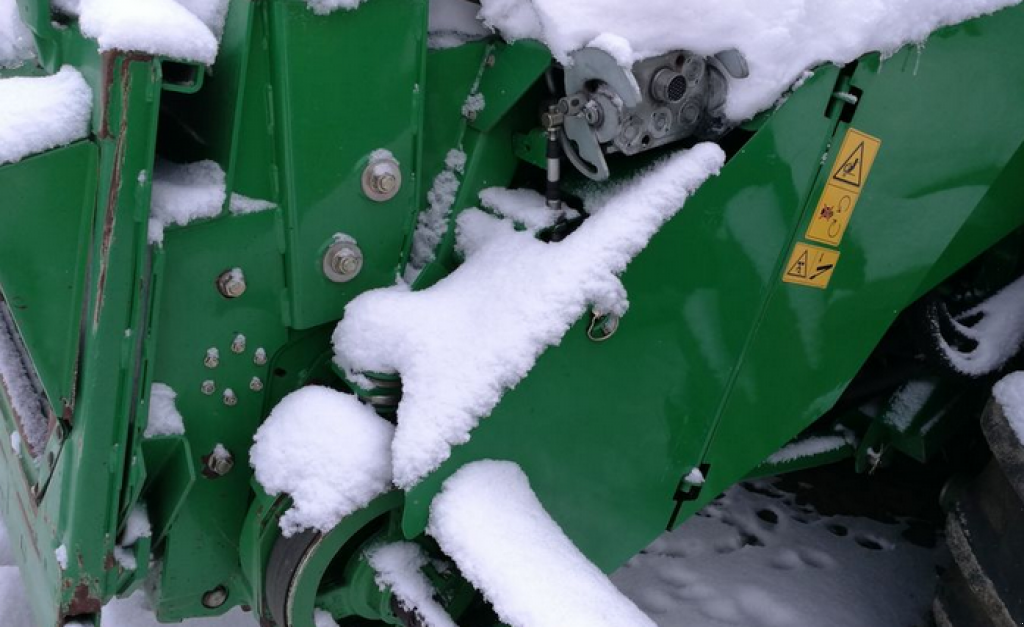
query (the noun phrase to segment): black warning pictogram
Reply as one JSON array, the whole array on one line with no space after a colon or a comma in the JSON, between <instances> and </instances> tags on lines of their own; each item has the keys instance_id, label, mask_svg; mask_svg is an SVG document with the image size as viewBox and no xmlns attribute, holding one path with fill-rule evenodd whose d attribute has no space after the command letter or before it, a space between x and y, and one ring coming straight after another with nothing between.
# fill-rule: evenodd
<instances>
[{"instance_id":1,"label":"black warning pictogram","mask_svg":"<svg viewBox=\"0 0 1024 627\"><path fill-rule=\"evenodd\" d=\"M843 162L836 171L833 177L835 180L860 188L863 182L865 147L863 140Z\"/></svg>"},{"instance_id":2,"label":"black warning pictogram","mask_svg":"<svg viewBox=\"0 0 1024 627\"><path fill-rule=\"evenodd\" d=\"M788 270L786 275L798 278L807 279L808 275L809 255L807 250L805 250Z\"/></svg>"}]
</instances>

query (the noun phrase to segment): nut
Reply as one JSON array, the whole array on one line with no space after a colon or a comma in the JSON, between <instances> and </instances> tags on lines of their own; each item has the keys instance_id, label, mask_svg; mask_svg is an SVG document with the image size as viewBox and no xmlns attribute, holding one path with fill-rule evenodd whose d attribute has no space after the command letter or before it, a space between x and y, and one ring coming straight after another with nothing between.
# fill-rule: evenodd
<instances>
[{"instance_id":1,"label":"nut","mask_svg":"<svg viewBox=\"0 0 1024 627\"><path fill-rule=\"evenodd\" d=\"M361 178L362 188L367 197L378 202L383 202L391 199L400 191L402 183L402 177L399 163L387 151L377 156L371 156L371 160L364 170Z\"/></svg>"},{"instance_id":2,"label":"nut","mask_svg":"<svg viewBox=\"0 0 1024 627\"><path fill-rule=\"evenodd\" d=\"M342 283L350 281L358 275L363 265L363 256L361 251L354 241L346 237L338 237L325 254L323 262L323 270L326 277L333 282Z\"/></svg>"},{"instance_id":3,"label":"nut","mask_svg":"<svg viewBox=\"0 0 1024 627\"><path fill-rule=\"evenodd\" d=\"M235 394L232 389L228 388L224 390L222 397L223 403L227 406L233 406L237 405L238 400Z\"/></svg>"},{"instance_id":4,"label":"nut","mask_svg":"<svg viewBox=\"0 0 1024 627\"><path fill-rule=\"evenodd\" d=\"M221 477L227 474L233 469L234 463L234 459L230 452L221 445L217 445L213 452L208 455L204 456L205 474L212 478Z\"/></svg>"}]
</instances>

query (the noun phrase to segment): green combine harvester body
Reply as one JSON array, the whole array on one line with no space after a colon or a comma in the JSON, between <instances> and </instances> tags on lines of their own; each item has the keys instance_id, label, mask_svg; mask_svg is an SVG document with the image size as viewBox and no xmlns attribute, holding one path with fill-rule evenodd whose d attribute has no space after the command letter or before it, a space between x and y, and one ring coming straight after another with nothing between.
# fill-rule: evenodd
<instances>
[{"instance_id":1,"label":"green combine harvester body","mask_svg":"<svg viewBox=\"0 0 1024 627\"><path fill-rule=\"evenodd\" d=\"M281 538L277 522L289 499L265 495L247 460L254 433L281 397L308 384L350 389L332 363L331 334L347 303L368 290L392 285L407 265L417 220L450 149L461 146L467 157L451 220L490 187L543 187L547 132L538 119L550 99L544 79L555 62L542 44L484 39L444 50L427 48L427 0L371 0L354 10L318 16L297 0L232 0L216 63L212 67L135 53L103 52L71 23L54 24L48 0L20 0L21 14L36 38L39 62L0 75L47 75L69 64L83 74L95 95L89 138L0 167L0 310L49 420L41 448L11 447L27 438L11 381L0 396L0 507L40 625L97 620L104 602L153 581L149 596L160 621L219 615L242 604L264 625L311 627L313 606L344 616L405 625L388 592L378 590L358 550L373 538L408 538L436 552L425 532L430 503L447 477L474 460L503 459L520 464L542 504L586 556L608 573L741 479L850 459L867 472L897 451L923 461L955 451L957 435L976 421L994 379L975 379L907 356L901 341L933 337L922 311L935 301L958 302L968 281L976 303L1020 277L1024 184L1024 55L1018 53L1024 6L937 31L924 45L817 70L782 103L721 137L729 161L654 238L622 276L631 307L621 320L581 319L435 472L407 492L390 492L327 533ZM161 246L148 241L152 181L156 156L179 164L211 159L224 168L227 192L274 203L271 210L221 215L166 231ZM186 433L144 437L153 382L172 387ZM915 377L934 382L932 395L901 431L885 421L886 405L902 383ZM413 288L428 289L460 265L451 228ZM625 178L658 157L690 146L685 140L635 156L610 156L611 179ZM436 574L452 614L470 616L473 593L461 579ZM134 506L147 508L153 533L127 549L116 546ZM340 232L354 242L356 267L330 266ZM369 181L380 150L389 151L400 178ZM788 442L828 443L807 455L769 457ZM398 382L382 381L381 389L351 391L386 406ZM586 178L565 167L562 192L585 186ZM471 93L483 94L485 109L463 111ZM836 221L822 210L849 207Z\"/></svg>"}]
</instances>

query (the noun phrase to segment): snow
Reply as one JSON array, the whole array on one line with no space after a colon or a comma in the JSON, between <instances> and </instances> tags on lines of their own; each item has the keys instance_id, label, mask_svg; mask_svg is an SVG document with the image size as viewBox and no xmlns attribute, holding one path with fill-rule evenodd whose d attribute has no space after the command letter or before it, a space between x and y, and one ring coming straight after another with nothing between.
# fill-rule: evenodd
<instances>
[{"instance_id":1,"label":"snow","mask_svg":"<svg viewBox=\"0 0 1024 627\"><path fill-rule=\"evenodd\" d=\"M744 120L771 106L810 68L826 63L846 64L871 51L893 52L904 44L922 42L933 30L1016 4L1019 0L838 0L825 2L820 0L634 0L626 5L619 0L481 0L480 17L509 40L536 39L545 42L558 60L568 64L570 53L586 46L600 36L615 35L630 47L629 60L633 61L676 50L688 50L707 55L734 48L746 56L751 76L741 80L730 80L730 92L726 113L730 119Z\"/></svg>"},{"instance_id":2,"label":"snow","mask_svg":"<svg viewBox=\"0 0 1024 627\"><path fill-rule=\"evenodd\" d=\"M935 573L945 554L941 548L914 545L905 538L911 521L906 516L883 523L869 518L822 514L796 494L779 489L777 479L739 484L673 531L665 534L611 575L612 582L662 627L914 627L931 623L928 617L937 577ZM816 486L812 489L826 491L828 487Z\"/></svg>"},{"instance_id":3,"label":"snow","mask_svg":"<svg viewBox=\"0 0 1024 627\"><path fill-rule=\"evenodd\" d=\"M152 531L148 513L144 505L140 504L136 504L131 511L125 525L125 528L121 535L120 544L124 546L132 546L141 538L151 537Z\"/></svg>"},{"instance_id":4,"label":"snow","mask_svg":"<svg viewBox=\"0 0 1024 627\"><path fill-rule=\"evenodd\" d=\"M21 449L22 441L21 436L19 431L13 430L10 435L10 445L13 451L18 458L21 458L22 453Z\"/></svg>"},{"instance_id":5,"label":"snow","mask_svg":"<svg viewBox=\"0 0 1024 627\"><path fill-rule=\"evenodd\" d=\"M1002 407L1005 416L1020 442L1024 445L1024 372L1013 372L1002 379L993 387L993 394L995 399Z\"/></svg>"},{"instance_id":6,"label":"snow","mask_svg":"<svg viewBox=\"0 0 1024 627\"><path fill-rule=\"evenodd\" d=\"M152 438L162 436L183 435L185 431L183 419L175 405L176 392L167 385L162 383L152 383L149 399L149 408L147 425L144 434L144 438Z\"/></svg>"},{"instance_id":7,"label":"snow","mask_svg":"<svg viewBox=\"0 0 1024 627\"><path fill-rule=\"evenodd\" d=\"M354 10L366 0L305 0L306 4L312 12L318 15L326 15L338 10Z\"/></svg>"},{"instance_id":8,"label":"snow","mask_svg":"<svg viewBox=\"0 0 1024 627\"><path fill-rule=\"evenodd\" d=\"M700 486L704 485L706 478L699 468L692 468L687 474L685 478L686 483L692 486Z\"/></svg>"},{"instance_id":9,"label":"snow","mask_svg":"<svg viewBox=\"0 0 1024 627\"><path fill-rule=\"evenodd\" d=\"M885 414L885 421L902 434L910 427L913 420L923 408L935 390L937 385L936 381L924 379L910 380L900 388L889 403L889 407Z\"/></svg>"},{"instance_id":10,"label":"snow","mask_svg":"<svg viewBox=\"0 0 1024 627\"><path fill-rule=\"evenodd\" d=\"M204 20L222 28L226 5L222 0L188 0L183 3L202 12L200 17L175 0L81 0L78 7L79 23L83 34L98 41L100 52L112 50L134 51L211 65L216 57L218 46L217 37Z\"/></svg>"},{"instance_id":11,"label":"snow","mask_svg":"<svg viewBox=\"0 0 1024 627\"><path fill-rule=\"evenodd\" d=\"M458 219L457 242L467 260L454 272L431 288L413 293L405 284L367 292L352 300L334 334L335 362L357 381L362 372L400 373L404 392L397 411L398 424L392 449L396 485L407 489L446 460L452 446L466 442L480 419L489 414L505 392L525 376L546 347L558 344L564 334L590 307L621 316L629 306L618 276L644 247L660 226L681 208L689 194L721 167L725 156L717 146L704 144L672 156L603 197L590 218L560 243L544 243L528 232L517 231L512 223L476 210L465 210Z\"/></svg>"},{"instance_id":12,"label":"snow","mask_svg":"<svg viewBox=\"0 0 1024 627\"><path fill-rule=\"evenodd\" d=\"M33 57L35 48L31 33L21 20L16 0L0 0L0 68L11 67L17 67Z\"/></svg>"},{"instance_id":13,"label":"snow","mask_svg":"<svg viewBox=\"0 0 1024 627\"><path fill-rule=\"evenodd\" d=\"M884 524L867 518L821 514L794 494L777 489L780 480L772 479L738 485L674 531L665 534L611 576L611 580L661 627L760 627L771 624L771 616L786 615L794 619L785 627L915 627L927 623L926 618L935 579L934 570L941 562L941 551L910 544L905 538L907 523ZM29 610L28 594L21 582L9 540L0 523L0 607L4 627L37 627ZM102 627L160 627L141 590L127 599L114 599L103 609ZM188 619L180 627L254 627L254 616L235 608L223 617ZM335 627L329 615L318 613L316 627ZM771 512L776 522L765 520L765 512Z\"/></svg>"},{"instance_id":14,"label":"snow","mask_svg":"<svg viewBox=\"0 0 1024 627\"><path fill-rule=\"evenodd\" d=\"M455 623L441 605L433 598L434 588L421 569L428 563L428 558L418 545L411 542L397 542L374 547L366 554L371 567L377 572L375 580L382 591L389 587L404 609L414 611L426 627L456 627Z\"/></svg>"},{"instance_id":15,"label":"snow","mask_svg":"<svg viewBox=\"0 0 1024 627\"><path fill-rule=\"evenodd\" d=\"M774 465L782 464L817 455L841 449L850 443L848 437L841 435L826 435L806 438L787 445L767 458L766 463Z\"/></svg>"},{"instance_id":16,"label":"snow","mask_svg":"<svg viewBox=\"0 0 1024 627\"><path fill-rule=\"evenodd\" d=\"M164 228L172 224L184 226L196 219L215 217L220 214L226 199L225 172L215 161L205 160L187 164L178 164L166 161L159 161L154 168L152 187L151 210L148 233L150 244L162 244Z\"/></svg>"},{"instance_id":17,"label":"snow","mask_svg":"<svg viewBox=\"0 0 1024 627\"><path fill-rule=\"evenodd\" d=\"M486 107L484 94L477 92L469 94L462 107L461 112L463 116L472 119L481 111Z\"/></svg>"},{"instance_id":18,"label":"snow","mask_svg":"<svg viewBox=\"0 0 1024 627\"><path fill-rule=\"evenodd\" d=\"M0 380L12 402L14 411L20 419L20 429L12 431L11 444L15 451L19 451L23 431L31 455L37 455L43 451L49 431L49 422L47 412L44 406L44 394L26 368L30 362L19 339L11 333L17 329L5 303L0 299ZM19 447L15 447L16 441Z\"/></svg>"},{"instance_id":19,"label":"snow","mask_svg":"<svg viewBox=\"0 0 1024 627\"><path fill-rule=\"evenodd\" d=\"M286 493L292 497L293 505L281 518L280 525L285 537L309 528L327 532L347 515L363 507L391 486L391 463L389 447L394 427L352 396L325 387L308 386L291 393L278 403L254 436L255 443L250 452L250 462L261 485L271 495Z\"/></svg>"},{"instance_id":20,"label":"snow","mask_svg":"<svg viewBox=\"0 0 1024 627\"><path fill-rule=\"evenodd\" d=\"M42 77L16 77L0 79L0 164L17 162L30 155L63 146L88 136L92 102L92 91L80 73L70 66L64 66L54 75Z\"/></svg>"},{"instance_id":21,"label":"snow","mask_svg":"<svg viewBox=\"0 0 1024 627\"><path fill-rule=\"evenodd\" d=\"M437 541L442 550L455 561L461 572L491 603L499 618L510 627L654 627L652 620L615 588L606 576L583 555L547 513L532 491L526 476L515 463L489 460L469 463L447 479L431 505L428 531Z\"/></svg>"},{"instance_id":22,"label":"snow","mask_svg":"<svg viewBox=\"0 0 1024 627\"><path fill-rule=\"evenodd\" d=\"M337 622L333 618L330 613L320 609L314 609L314 627L339 627Z\"/></svg>"},{"instance_id":23,"label":"snow","mask_svg":"<svg viewBox=\"0 0 1024 627\"><path fill-rule=\"evenodd\" d=\"M68 565L68 556L67 547L65 544L61 544L55 551L55 557L61 569L66 570Z\"/></svg>"},{"instance_id":24,"label":"snow","mask_svg":"<svg viewBox=\"0 0 1024 627\"><path fill-rule=\"evenodd\" d=\"M489 188L480 192L480 200L483 207L498 215L509 219L533 233L552 226L562 219L572 219L579 216L578 212L570 208L564 208L560 210L554 210L547 206L544 197L531 189L519 189Z\"/></svg>"},{"instance_id":25,"label":"snow","mask_svg":"<svg viewBox=\"0 0 1024 627\"><path fill-rule=\"evenodd\" d=\"M242 215L275 209L277 205L270 201L252 198L236 193L232 193L230 197L229 206L229 211L235 215Z\"/></svg>"},{"instance_id":26,"label":"snow","mask_svg":"<svg viewBox=\"0 0 1024 627\"><path fill-rule=\"evenodd\" d=\"M479 5L465 0L429 0L429 32L428 42L430 48L437 49L456 47L470 41L478 40L491 35L491 31L478 19Z\"/></svg>"},{"instance_id":27,"label":"snow","mask_svg":"<svg viewBox=\"0 0 1024 627\"><path fill-rule=\"evenodd\" d=\"M411 285L425 266L435 259L436 249L448 229L450 212L455 202L460 185L458 175L464 172L466 156L461 150L453 149L446 155L445 168L435 179L427 195L428 206L419 215L413 239L409 262L403 279Z\"/></svg>"},{"instance_id":28,"label":"snow","mask_svg":"<svg viewBox=\"0 0 1024 627\"><path fill-rule=\"evenodd\" d=\"M1024 342L1024 277L1021 277L982 303L968 310L951 321L956 331L965 337L976 342L977 346L970 350L963 351L949 344L939 331L935 322L935 336L944 355L951 365L962 373L972 376L982 376L996 371L1018 352Z\"/></svg>"}]
</instances>

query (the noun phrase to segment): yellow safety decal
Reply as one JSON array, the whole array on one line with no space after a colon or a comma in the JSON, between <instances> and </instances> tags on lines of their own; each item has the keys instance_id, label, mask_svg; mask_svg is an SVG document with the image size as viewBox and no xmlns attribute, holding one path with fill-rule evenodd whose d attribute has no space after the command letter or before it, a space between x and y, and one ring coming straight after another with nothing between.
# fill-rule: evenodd
<instances>
[{"instance_id":1,"label":"yellow safety decal","mask_svg":"<svg viewBox=\"0 0 1024 627\"><path fill-rule=\"evenodd\" d=\"M840 256L838 251L810 245L799 241L795 246L783 274L783 282L791 283L823 289L827 288L832 277Z\"/></svg>"},{"instance_id":2,"label":"yellow safety decal","mask_svg":"<svg viewBox=\"0 0 1024 627\"><path fill-rule=\"evenodd\" d=\"M841 242L881 146L882 141L851 128L847 132L823 193L816 207L806 233L807 239L838 246Z\"/></svg>"}]
</instances>

